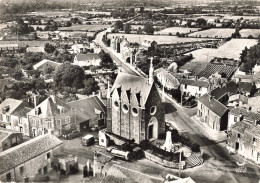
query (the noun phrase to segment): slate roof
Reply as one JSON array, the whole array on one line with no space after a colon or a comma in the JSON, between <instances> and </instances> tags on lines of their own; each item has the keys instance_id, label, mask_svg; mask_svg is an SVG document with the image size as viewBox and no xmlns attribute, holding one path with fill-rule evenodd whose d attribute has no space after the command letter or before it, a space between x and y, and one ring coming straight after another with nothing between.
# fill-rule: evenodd
<instances>
[{"instance_id":1,"label":"slate roof","mask_svg":"<svg viewBox=\"0 0 260 183\"><path fill-rule=\"evenodd\" d=\"M258 125L256 125L252 123L251 124L247 122L243 121L241 122L237 122L233 125L232 125L231 129L243 134L246 132L248 132L256 136L260 137L260 127L259 123Z\"/></svg>"},{"instance_id":2,"label":"slate roof","mask_svg":"<svg viewBox=\"0 0 260 183\"><path fill-rule=\"evenodd\" d=\"M86 54L79 54L75 56L77 59L77 61L85 61L95 59L99 59L99 55L96 53L90 53Z\"/></svg>"},{"instance_id":3,"label":"slate roof","mask_svg":"<svg viewBox=\"0 0 260 183\"><path fill-rule=\"evenodd\" d=\"M48 134L44 135L42 135L28 141L20 144L7 150L0 153L0 174L2 174L16 167L21 164L30 160L62 144L63 142L56 137L52 135Z\"/></svg>"},{"instance_id":4,"label":"slate roof","mask_svg":"<svg viewBox=\"0 0 260 183\"><path fill-rule=\"evenodd\" d=\"M209 78L211 75L217 72L220 73L225 73L227 77L228 80L231 76L232 76L235 71L236 71L237 67L235 66L222 65L209 63L197 76L199 77L197 78L204 77Z\"/></svg>"},{"instance_id":5,"label":"slate roof","mask_svg":"<svg viewBox=\"0 0 260 183\"><path fill-rule=\"evenodd\" d=\"M106 113L106 107L102 101L96 96L92 96L90 97L85 99L73 101L67 103L70 107L76 109L76 111L77 121L80 122L88 120L93 118L96 117L97 113L96 109L97 110L101 111L104 113Z\"/></svg>"},{"instance_id":6,"label":"slate roof","mask_svg":"<svg viewBox=\"0 0 260 183\"><path fill-rule=\"evenodd\" d=\"M28 112L29 112L33 109L29 107L19 106L12 114L12 115L22 117L26 117Z\"/></svg>"},{"instance_id":7,"label":"slate roof","mask_svg":"<svg viewBox=\"0 0 260 183\"><path fill-rule=\"evenodd\" d=\"M4 113L10 115L13 111L23 103L23 101L10 98L8 98L4 100L0 105L0 114L3 114L4 111L3 110L4 107L8 106L11 108L6 112Z\"/></svg>"},{"instance_id":8,"label":"slate roof","mask_svg":"<svg viewBox=\"0 0 260 183\"><path fill-rule=\"evenodd\" d=\"M55 62L50 60L44 59L43 60L34 65L33 67L36 71L36 69L42 70L40 69L44 69L45 66L48 65L54 68L56 68L60 66L61 64L62 63Z\"/></svg>"},{"instance_id":9,"label":"slate roof","mask_svg":"<svg viewBox=\"0 0 260 183\"><path fill-rule=\"evenodd\" d=\"M207 88L209 84L207 81L197 80L188 79L184 79L180 81L182 82L181 83L185 85L189 85L194 86Z\"/></svg>"},{"instance_id":10,"label":"slate roof","mask_svg":"<svg viewBox=\"0 0 260 183\"><path fill-rule=\"evenodd\" d=\"M141 77L132 75L130 74L119 72L112 88L111 93L113 93L115 89L121 90L123 92L130 91L132 95L133 94L140 96L139 98L142 97L142 101L140 101L140 105L143 106L144 106L150 93L152 87L153 86L148 84L148 78Z\"/></svg>"},{"instance_id":11,"label":"slate roof","mask_svg":"<svg viewBox=\"0 0 260 183\"><path fill-rule=\"evenodd\" d=\"M233 108L230 112L230 114L241 115L239 114L243 115L244 119L247 119L252 121L256 120L260 120L260 113L250 111L244 108Z\"/></svg>"},{"instance_id":12,"label":"slate roof","mask_svg":"<svg viewBox=\"0 0 260 183\"><path fill-rule=\"evenodd\" d=\"M35 109L33 109L28 113L26 114L33 116L38 116L42 118L50 118L62 115L65 113L70 112L71 108L67 104L57 97L48 97L48 98L43 101L43 102L36 106L36 109L40 108L41 110L41 114L37 115L35 115ZM58 106L60 106L64 107L64 113L60 114L60 109L59 111Z\"/></svg>"},{"instance_id":13,"label":"slate roof","mask_svg":"<svg viewBox=\"0 0 260 183\"><path fill-rule=\"evenodd\" d=\"M237 84L233 81L230 82L225 85L227 86L220 87L222 88L218 87L215 89L211 91L211 95L215 97L216 100L218 100L223 96L228 93L233 94L237 94L239 90L238 91L238 87Z\"/></svg>"},{"instance_id":14,"label":"slate roof","mask_svg":"<svg viewBox=\"0 0 260 183\"><path fill-rule=\"evenodd\" d=\"M198 99L198 100L213 112L220 117L221 117L225 114L228 109L227 107L215 99L214 98L210 99L210 95L206 93L207 94L205 94Z\"/></svg>"},{"instance_id":15,"label":"slate roof","mask_svg":"<svg viewBox=\"0 0 260 183\"><path fill-rule=\"evenodd\" d=\"M253 83L245 82L239 82L239 90L242 92L251 92L253 88Z\"/></svg>"}]
</instances>

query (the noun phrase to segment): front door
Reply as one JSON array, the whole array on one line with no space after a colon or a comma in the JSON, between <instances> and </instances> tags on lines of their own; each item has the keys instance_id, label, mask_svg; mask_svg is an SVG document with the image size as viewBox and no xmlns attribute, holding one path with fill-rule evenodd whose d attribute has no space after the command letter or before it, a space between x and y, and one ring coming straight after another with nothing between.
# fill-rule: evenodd
<instances>
[{"instance_id":1,"label":"front door","mask_svg":"<svg viewBox=\"0 0 260 183\"><path fill-rule=\"evenodd\" d=\"M148 133L149 137L148 135L149 140L151 138L153 138L153 125L150 125L149 128L149 135Z\"/></svg>"}]
</instances>

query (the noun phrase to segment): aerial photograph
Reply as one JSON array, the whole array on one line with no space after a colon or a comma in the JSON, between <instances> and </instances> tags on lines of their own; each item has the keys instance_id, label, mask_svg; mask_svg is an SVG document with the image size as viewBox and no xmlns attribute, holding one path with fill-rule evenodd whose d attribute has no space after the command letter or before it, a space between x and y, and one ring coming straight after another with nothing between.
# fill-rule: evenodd
<instances>
[{"instance_id":1,"label":"aerial photograph","mask_svg":"<svg viewBox=\"0 0 260 183\"><path fill-rule=\"evenodd\" d=\"M0 0L0 182L93 183L260 183L260 0Z\"/></svg>"}]
</instances>

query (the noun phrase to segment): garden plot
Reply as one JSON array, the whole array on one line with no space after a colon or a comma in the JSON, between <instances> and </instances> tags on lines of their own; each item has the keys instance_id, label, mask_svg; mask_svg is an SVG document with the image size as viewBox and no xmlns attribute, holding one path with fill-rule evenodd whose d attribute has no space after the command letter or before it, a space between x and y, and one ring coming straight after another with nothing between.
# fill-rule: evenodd
<instances>
[{"instance_id":1,"label":"garden plot","mask_svg":"<svg viewBox=\"0 0 260 183\"><path fill-rule=\"evenodd\" d=\"M235 29L229 28L214 28L212 29L200 31L193 33L189 34L189 37L203 37L220 38L224 38L231 37L232 33L236 32L235 31Z\"/></svg>"},{"instance_id":2,"label":"garden plot","mask_svg":"<svg viewBox=\"0 0 260 183\"><path fill-rule=\"evenodd\" d=\"M172 44L179 43L190 42L194 42L206 40L213 40L215 39L201 38L187 38L189 37L181 38L176 36L172 36L154 35L147 35L141 34L143 35L133 34L127 34L111 33L113 34L108 34L108 38L111 39L112 37L119 36L124 36L128 41L133 43L137 43L141 44L144 40L151 41L155 41L159 44Z\"/></svg>"},{"instance_id":3,"label":"garden plot","mask_svg":"<svg viewBox=\"0 0 260 183\"><path fill-rule=\"evenodd\" d=\"M160 31L155 32L155 34L162 34L167 35L171 34L172 35L176 35L177 31L178 32L181 34L185 34L189 33L196 32L200 29L199 28L195 28L179 27L169 27L171 28L167 28Z\"/></svg>"},{"instance_id":4,"label":"garden plot","mask_svg":"<svg viewBox=\"0 0 260 183\"><path fill-rule=\"evenodd\" d=\"M192 58L192 62L209 62L212 58L216 57L223 58L227 58L232 59L239 60L241 52L245 47L249 48L257 44L257 40L255 39L232 39L223 45L218 48L219 49L204 48L187 53L188 54L192 54L194 58L193 60Z\"/></svg>"},{"instance_id":5,"label":"garden plot","mask_svg":"<svg viewBox=\"0 0 260 183\"><path fill-rule=\"evenodd\" d=\"M239 31L241 35L241 37L246 38L250 35L251 35L255 38L259 38L258 37L260 34L260 29L243 29Z\"/></svg>"}]
</instances>

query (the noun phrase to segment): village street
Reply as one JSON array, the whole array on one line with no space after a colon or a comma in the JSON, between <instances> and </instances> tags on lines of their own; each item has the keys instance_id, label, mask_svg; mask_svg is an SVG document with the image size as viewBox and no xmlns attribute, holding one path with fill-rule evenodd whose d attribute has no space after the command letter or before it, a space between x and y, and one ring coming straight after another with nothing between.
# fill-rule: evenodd
<instances>
[{"instance_id":1,"label":"village street","mask_svg":"<svg viewBox=\"0 0 260 183\"><path fill-rule=\"evenodd\" d=\"M170 124L175 127L184 135L189 138L194 142L199 144L204 154L205 161L203 165L190 169L182 171L182 177L191 176L195 181L200 182L258 182L260 179L260 174L259 167L255 165L248 162L247 161L245 165L247 169L247 173L236 172L236 168L238 168L237 162L239 163L243 163L244 159L237 155L229 155L227 150L225 149L225 145L226 141L223 137L224 133L220 134L221 140L215 140L210 138L210 135L218 136L218 134L212 134L211 129L205 128L201 125L198 124L201 122L196 122L190 118L196 114L196 107L192 109L187 109L181 107L172 100L166 100L168 103L167 109L169 110L166 116L166 121L169 121ZM117 65L122 65L122 71L131 74L137 75L135 71L124 63L121 62L123 61L116 56L113 52L109 51L102 41L102 37L105 32L103 31L97 35L96 40L101 47L107 52L108 52L113 59ZM141 160L133 164L138 164L141 166L153 167L158 173L158 169L168 172L167 169L152 162ZM177 175L179 170L170 170Z\"/></svg>"}]
</instances>

